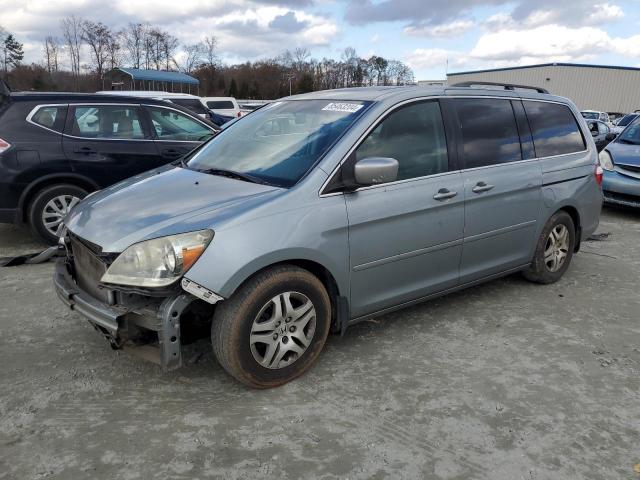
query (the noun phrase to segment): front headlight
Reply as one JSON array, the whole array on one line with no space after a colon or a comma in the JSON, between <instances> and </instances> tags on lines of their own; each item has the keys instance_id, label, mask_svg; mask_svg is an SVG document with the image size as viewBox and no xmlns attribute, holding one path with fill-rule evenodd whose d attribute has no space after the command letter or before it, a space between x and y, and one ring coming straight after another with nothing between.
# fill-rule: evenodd
<instances>
[{"instance_id":1,"label":"front headlight","mask_svg":"<svg viewBox=\"0 0 640 480\"><path fill-rule=\"evenodd\" d=\"M140 242L129 247L121 254L117 258L102 277L101 282L108 283L144 287L163 287L169 285L178 279L191 267L204 251L215 234L210 229L195 232L173 235Z\"/></svg>"},{"instance_id":2,"label":"front headlight","mask_svg":"<svg viewBox=\"0 0 640 480\"><path fill-rule=\"evenodd\" d=\"M599 154L599 163L601 167L605 170L609 171L613 171L614 169L613 162L610 154L606 150L602 150Z\"/></svg>"}]
</instances>

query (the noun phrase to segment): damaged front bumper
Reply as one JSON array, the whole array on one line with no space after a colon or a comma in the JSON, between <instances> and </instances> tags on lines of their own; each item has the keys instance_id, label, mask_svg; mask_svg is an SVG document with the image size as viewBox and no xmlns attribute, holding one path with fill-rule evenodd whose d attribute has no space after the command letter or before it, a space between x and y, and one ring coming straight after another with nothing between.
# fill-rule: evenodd
<instances>
[{"instance_id":1,"label":"damaged front bumper","mask_svg":"<svg viewBox=\"0 0 640 480\"><path fill-rule=\"evenodd\" d=\"M179 289L165 298L146 297L141 295L126 295L127 302L114 302L112 306L97 299L79 287L74 280L68 268L67 258L59 258L56 262L54 277L54 285L57 295L71 310L76 311L85 317L94 328L106 337L115 349L124 349L160 365L165 370L173 370L182 366L180 320L183 313L196 297ZM121 292L114 293L121 296Z\"/></svg>"}]
</instances>

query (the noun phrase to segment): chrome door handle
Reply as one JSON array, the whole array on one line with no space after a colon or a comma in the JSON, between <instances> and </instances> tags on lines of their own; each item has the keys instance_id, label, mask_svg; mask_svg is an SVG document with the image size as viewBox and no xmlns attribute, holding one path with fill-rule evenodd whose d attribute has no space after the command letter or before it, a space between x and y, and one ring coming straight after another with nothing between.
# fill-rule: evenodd
<instances>
[{"instance_id":1,"label":"chrome door handle","mask_svg":"<svg viewBox=\"0 0 640 480\"><path fill-rule=\"evenodd\" d=\"M488 191L494 188L494 185L490 185L485 183L481 181L476 184L477 185L472 188L473 193L480 193Z\"/></svg>"},{"instance_id":2,"label":"chrome door handle","mask_svg":"<svg viewBox=\"0 0 640 480\"><path fill-rule=\"evenodd\" d=\"M458 193L454 191L451 191L445 188L441 188L433 197L435 200L442 201L455 197Z\"/></svg>"}]
</instances>

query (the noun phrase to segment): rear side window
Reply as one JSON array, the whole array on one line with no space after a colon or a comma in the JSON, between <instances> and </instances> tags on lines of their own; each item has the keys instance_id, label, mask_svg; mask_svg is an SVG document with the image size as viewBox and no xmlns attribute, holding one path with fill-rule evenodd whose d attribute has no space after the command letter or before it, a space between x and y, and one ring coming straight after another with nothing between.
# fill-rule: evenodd
<instances>
[{"instance_id":1,"label":"rear side window","mask_svg":"<svg viewBox=\"0 0 640 480\"><path fill-rule=\"evenodd\" d=\"M473 168L522 160L520 141L513 109L510 100L475 98L468 99L453 99L461 128L463 155L465 168Z\"/></svg>"},{"instance_id":2,"label":"rear side window","mask_svg":"<svg viewBox=\"0 0 640 480\"><path fill-rule=\"evenodd\" d=\"M448 171L448 160L446 140L440 108L438 101L427 101L403 107L393 112L375 128L356 150L356 161L369 157L388 157L396 159L399 163L398 180L402 180L436 174Z\"/></svg>"},{"instance_id":3,"label":"rear side window","mask_svg":"<svg viewBox=\"0 0 640 480\"><path fill-rule=\"evenodd\" d=\"M208 107L213 110L220 109L234 109L235 107L232 101L209 101L207 102L206 102Z\"/></svg>"},{"instance_id":4,"label":"rear side window","mask_svg":"<svg viewBox=\"0 0 640 480\"><path fill-rule=\"evenodd\" d=\"M182 106L198 114L204 114L208 113L202 102L196 99L169 99L173 103Z\"/></svg>"},{"instance_id":5,"label":"rear side window","mask_svg":"<svg viewBox=\"0 0 640 480\"><path fill-rule=\"evenodd\" d=\"M140 111L139 107L117 105L112 105L80 106L75 107L72 119L71 135L88 138L109 139L141 139L145 137L140 120Z\"/></svg>"},{"instance_id":6,"label":"rear side window","mask_svg":"<svg viewBox=\"0 0 640 480\"><path fill-rule=\"evenodd\" d=\"M63 132L66 106L47 106L45 107L41 107L31 116L31 121L43 127L60 132Z\"/></svg>"},{"instance_id":7,"label":"rear side window","mask_svg":"<svg viewBox=\"0 0 640 480\"><path fill-rule=\"evenodd\" d=\"M585 141L574 116L570 109L565 105L554 103L531 101L523 101L524 106L531 129L537 157L546 157L584 151L586 147Z\"/></svg>"}]
</instances>

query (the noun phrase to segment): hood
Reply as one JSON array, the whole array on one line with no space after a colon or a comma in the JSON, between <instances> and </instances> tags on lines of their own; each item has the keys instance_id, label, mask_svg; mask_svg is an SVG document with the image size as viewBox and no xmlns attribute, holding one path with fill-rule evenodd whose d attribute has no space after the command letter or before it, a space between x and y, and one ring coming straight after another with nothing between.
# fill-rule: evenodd
<instances>
[{"instance_id":1,"label":"hood","mask_svg":"<svg viewBox=\"0 0 640 480\"><path fill-rule=\"evenodd\" d=\"M210 175L179 167L167 167L139 175L94 194L77 205L66 218L65 224L71 232L101 247L106 252L120 252L132 244L144 240L174 233L179 233L211 227L216 215L203 215L230 207L241 209L241 205L266 195L272 194L282 189L219 176ZM195 217L199 218L196 223L188 220Z\"/></svg>"},{"instance_id":2,"label":"hood","mask_svg":"<svg viewBox=\"0 0 640 480\"><path fill-rule=\"evenodd\" d=\"M634 145L622 143L617 140L610 143L606 146L606 150L611 154L614 164L640 166L640 145Z\"/></svg>"}]
</instances>

